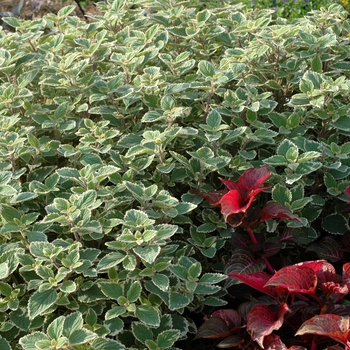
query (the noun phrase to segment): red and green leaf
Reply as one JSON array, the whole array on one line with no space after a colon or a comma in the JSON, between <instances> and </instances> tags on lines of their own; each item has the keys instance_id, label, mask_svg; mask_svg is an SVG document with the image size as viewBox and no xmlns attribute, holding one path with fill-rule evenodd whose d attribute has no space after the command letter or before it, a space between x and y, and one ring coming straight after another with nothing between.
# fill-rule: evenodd
<instances>
[{"instance_id":1,"label":"red and green leaf","mask_svg":"<svg viewBox=\"0 0 350 350\"><path fill-rule=\"evenodd\" d=\"M316 287L317 283L317 278L315 272L311 268L295 265L291 265L293 266L288 266L281 269L274 274L266 284L265 286L273 286L278 290L286 290L290 293L298 293L315 294Z\"/></svg>"},{"instance_id":2,"label":"red and green leaf","mask_svg":"<svg viewBox=\"0 0 350 350\"><path fill-rule=\"evenodd\" d=\"M329 337L345 345L349 346L350 334L350 330L349 317L345 317L333 314L324 314L315 316L308 320L303 323L295 335L315 334Z\"/></svg>"},{"instance_id":3,"label":"red and green leaf","mask_svg":"<svg viewBox=\"0 0 350 350\"><path fill-rule=\"evenodd\" d=\"M285 218L293 220L297 220L300 221L299 217L291 212L289 209L282 204L275 202L268 202L261 211L261 217L260 221L262 222L270 219L277 218Z\"/></svg>"},{"instance_id":4,"label":"red and green leaf","mask_svg":"<svg viewBox=\"0 0 350 350\"><path fill-rule=\"evenodd\" d=\"M263 341L264 343L264 337L271 334L274 330L278 330L283 324L284 320L284 315L290 311L287 304L282 304L278 312L278 316L268 305L259 305L255 307L248 313L247 318L247 330L251 335L252 339L258 343L264 349Z\"/></svg>"}]
</instances>

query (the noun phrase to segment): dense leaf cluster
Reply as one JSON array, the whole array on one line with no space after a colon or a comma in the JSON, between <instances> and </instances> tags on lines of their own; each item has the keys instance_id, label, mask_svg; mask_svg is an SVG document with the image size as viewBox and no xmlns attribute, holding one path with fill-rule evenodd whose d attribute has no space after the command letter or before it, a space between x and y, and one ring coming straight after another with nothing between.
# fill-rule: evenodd
<instances>
[{"instance_id":1,"label":"dense leaf cluster","mask_svg":"<svg viewBox=\"0 0 350 350\"><path fill-rule=\"evenodd\" d=\"M222 0L219 6L193 7L191 1L115 0L99 4L102 14L87 22L70 15L74 6L65 7L58 13L27 21L11 18L4 19L15 31L0 30L0 348L11 349L184 349L204 317L223 307L237 308L245 297L260 297L249 290L242 291L237 279L227 279L227 274L267 273L307 260L329 260L339 274L348 257L350 244L345 190L350 183L349 61L350 23L343 8L337 4L292 22L272 18L273 10L252 10ZM199 196L218 189L224 216ZM245 172L252 167L265 174L251 183Z\"/></svg>"}]
</instances>

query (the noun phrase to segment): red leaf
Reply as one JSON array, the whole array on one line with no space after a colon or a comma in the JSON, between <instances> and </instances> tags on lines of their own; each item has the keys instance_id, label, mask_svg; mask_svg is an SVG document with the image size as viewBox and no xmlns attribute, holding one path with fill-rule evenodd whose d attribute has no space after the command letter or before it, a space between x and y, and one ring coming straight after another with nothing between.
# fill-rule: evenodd
<instances>
[{"instance_id":1,"label":"red leaf","mask_svg":"<svg viewBox=\"0 0 350 350\"><path fill-rule=\"evenodd\" d=\"M277 296L274 290L274 288L268 287L266 287L266 283L268 282L271 277L271 276L264 272L258 272L246 274L235 272L227 274L229 277L237 279L253 288L262 292L274 298L278 297Z\"/></svg>"},{"instance_id":2,"label":"red leaf","mask_svg":"<svg viewBox=\"0 0 350 350\"><path fill-rule=\"evenodd\" d=\"M347 285L350 289L350 262L343 264L342 280L342 284L344 285Z\"/></svg>"},{"instance_id":3,"label":"red leaf","mask_svg":"<svg viewBox=\"0 0 350 350\"><path fill-rule=\"evenodd\" d=\"M309 294L314 294L316 289L317 281L316 274L311 268L294 265L283 268L276 272L265 285L265 287L270 286L274 286L279 289L281 288L293 293L299 292Z\"/></svg>"},{"instance_id":4,"label":"red leaf","mask_svg":"<svg viewBox=\"0 0 350 350\"><path fill-rule=\"evenodd\" d=\"M272 333L273 330L278 330L283 324L285 314L290 311L287 304L282 304L277 315L266 305L259 305L255 307L248 313L247 318L247 330L251 335L252 339L255 341L263 348L264 337Z\"/></svg>"},{"instance_id":5,"label":"red leaf","mask_svg":"<svg viewBox=\"0 0 350 350\"><path fill-rule=\"evenodd\" d=\"M345 189L344 193L348 196L348 203L350 203L350 186L349 186Z\"/></svg>"},{"instance_id":6,"label":"red leaf","mask_svg":"<svg viewBox=\"0 0 350 350\"><path fill-rule=\"evenodd\" d=\"M296 264L293 266L298 266L311 268L315 273L319 284L330 282L338 283L339 282L335 269L332 264L331 264L325 260L316 260L314 261L307 261Z\"/></svg>"},{"instance_id":7,"label":"red leaf","mask_svg":"<svg viewBox=\"0 0 350 350\"><path fill-rule=\"evenodd\" d=\"M249 191L259 188L262 184L271 174L270 170L269 170L268 166L263 166L265 167L256 168L252 168L245 170L243 174L240 177L238 181L239 185ZM263 189L268 188L267 186Z\"/></svg>"},{"instance_id":8,"label":"red leaf","mask_svg":"<svg viewBox=\"0 0 350 350\"><path fill-rule=\"evenodd\" d=\"M211 205L216 206L220 206L219 202L223 195L227 193L227 190L223 190L207 192L201 192L197 190L191 190L190 192L202 197L208 201Z\"/></svg>"},{"instance_id":9,"label":"red leaf","mask_svg":"<svg viewBox=\"0 0 350 350\"><path fill-rule=\"evenodd\" d=\"M288 349L284 343L281 340L279 336L274 334L269 334L271 335L266 336L264 340L264 344L263 349L266 350L288 350Z\"/></svg>"},{"instance_id":10,"label":"red leaf","mask_svg":"<svg viewBox=\"0 0 350 350\"><path fill-rule=\"evenodd\" d=\"M262 210L261 213L261 217L260 221L262 222L273 218L285 218L300 221L299 217L291 212L288 208L281 204L276 202L268 202Z\"/></svg>"},{"instance_id":11,"label":"red leaf","mask_svg":"<svg viewBox=\"0 0 350 350\"><path fill-rule=\"evenodd\" d=\"M244 201L244 199L237 190L232 190L225 194L218 203L221 205L221 213L223 214L225 221L229 215L239 213L244 213L248 209L252 202L254 198L253 197L248 199L248 201Z\"/></svg>"},{"instance_id":12,"label":"red leaf","mask_svg":"<svg viewBox=\"0 0 350 350\"><path fill-rule=\"evenodd\" d=\"M345 345L348 345L350 337L350 330L349 317L345 317L333 314L324 314L322 315L318 315L304 322L299 329L295 335L311 334L315 334L329 337L335 340L340 342Z\"/></svg>"},{"instance_id":13,"label":"red leaf","mask_svg":"<svg viewBox=\"0 0 350 350\"><path fill-rule=\"evenodd\" d=\"M229 328L236 328L241 326L242 325L242 321L241 317L237 311L233 309L223 309L215 311L211 315L211 317L219 317L223 319L226 323Z\"/></svg>"}]
</instances>

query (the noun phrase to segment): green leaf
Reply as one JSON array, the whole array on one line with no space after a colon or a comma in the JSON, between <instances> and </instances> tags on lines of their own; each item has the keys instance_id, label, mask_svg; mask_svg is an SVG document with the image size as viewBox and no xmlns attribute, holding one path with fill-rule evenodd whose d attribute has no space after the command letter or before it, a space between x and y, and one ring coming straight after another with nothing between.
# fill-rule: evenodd
<instances>
[{"instance_id":1,"label":"green leaf","mask_svg":"<svg viewBox=\"0 0 350 350\"><path fill-rule=\"evenodd\" d=\"M34 332L31 334L27 335L20 338L19 342L23 349L28 350L38 350L38 348L34 345L38 342L44 340L49 340L49 337L45 334L41 332Z\"/></svg>"},{"instance_id":2,"label":"green leaf","mask_svg":"<svg viewBox=\"0 0 350 350\"><path fill-rule=\"evenodd\" d=\"M168 349L178 340L180 333L178 330L165 330L158 335L157 340L158 347L161 349Z\"/></svg>"},{"instance_id":3,"label":"green leaf","mask_svg":"<svg viewBox=\"0 0 350 350\"><path fill-rule=\"evenodd\" d=\"M149 245L145 247L137 247L133 248L133 250L140 258L144 260L148 263L152 264L160 253L161 249L159 245Z\"/></svg>"},{"instance_id":4,"label":"green leaf","mask_svg":"<svg viewBox=\"0 0 350 350\"><path fill-rule=\"evenodd\" d=\"M124 345L118 341L107 338L95 338L91 343L92 348L95 350L124 350L126 349Z\"/></svg>"},{"instance_id":5,"label":"green leaf","mask_svg":"<svg viewBox=\"0 0 350 350\"><path fill-rule=\"evenodd\" d=\"M50 325L49 325L47 329L47 333L51 339L54 339L58 340L58 338L60 338L62 334L64 326L65 318L64 316L59 316L59 317L52 321Z\"/></svg>"},{"instance_id":6,"label":"green leaf","mask_svg":"<svg viewBox=\"0 0 350 350\"><path fill-rule=\"evenodd\" d=\"M279 184L278 184L274 186L272 190L272 199L277 202L284 205L284 204L289 203L290 203L292 199L292 195L291 191L284 186Z\"/></svg>"},{"instance_id":7,"label":"green leaf","mask_svg":"<svg viewBox=\"0 0 350 350\"><path fill-rule=\"evenodd\" d=\"M29 192L23 192L19 194L12 197L10 201L10 203L14 203L15 204L20 203L26 201L32 200L37 197L38 197L38 195L37 193Z\"/></svg>"},{"instance_id":8,"label":"green leaf","mask_svg":"<svg viewBox=\"0 0 350 350\"><path fill-rule=\"evenodd\" d=\"M169 295L169 309L173 311L179 309L180 309L186 306L191 302L191 298L188 296L184 294L178 292L172 291Z\"/></svg>"},{"instance_id":9,"label":"green leaf","mask_svg":"<svg viewBox=\"0 0 350 350\"><path fill-rule=\"evenodd\" d=\"M124 295L122 286L119 283L115 282L101 282L98 284L103 294L104 294L108 297L116 300L120 297Z\"/></svg>"},{"instance_id":10,"label":"green leaf","mask_svg":"<svg viewBox=\"0 0 350 350\"><path fill-rule=\"evenodd\" d=\"M136 339L142 343L145 344L146 340L150 340L153 339L153 334L152 332L145 324L137 322L132 322L132 332Z\"/></svg>"},{"instance_id":11,"label":"green leaf","mask_svg":"<svg viewBox=\"0 0 350 350\"><path fill-rule=\"evenodd\" d=\"M142 287L140 282L138 281L134 281L131 285L129 289L127 290L127 294L126 296L129 302L136 302L140 296L141 295Z\"/></svg>"},{"instance_id":12,"label":"green leaf","mask_svg":"<svg viewBox=\"0 0 350 350\"><path fill-rule=\"evenodd\" d=\"M12 349L8 341L4 338L0 336L0 349L3 350L12 350Z\"/></svg>"},{"instance_id":13,"label":"green leaf","mask_svg":"<svg viewBox=\"0 0 350 350\"><path fill-rule=\"evenodd\" d=\"M161 290L165 292L169 289L169 279L166 275L157 273L159 274L154 274L151 278L153 283Z\"/></svg>"},{"instance_id":14,"label":"green leaf","mask_svg":"<svg viewBox=\"0 0 350 350\"><path fill-rule=\"evenodd\" d=\"M97 337L97 334L87 329L83 328L81 329L75 330L72 332L71 333L69 337L69 344L73 346L75 345L82 344L86 343L92 340Z\"/></svg>"},{"instance_id":15,"label":"green leaf","mask_svg":"<svg viewBox=\"0 0 350 350\"><path fill-rule=\"evenodd\" d=\"M88 208L94 205L95 202L97 197L97 192L94 190L89 190L80 195L78 199L75 203L78 209L83 209Z\"/></svg>"},{"instance_id":16,"label":"green leaf","mask_svg":"<svg viewBox=\"0 0 350 350\"><path fill-rule=\"evenodd\" d=\"M97 270L99 271L108 270L108 269L117 265L123 261L125 259L126 255L124 252L113 252L109 253L103 257L101 259L97 265Z\"/></svg>"},{"instance_id":17,"label":"green leaf","mask_svg":"<svg viewBox=\"0 0 350 350\"><path fill-rule=\"evenodd\" d=\"M282 156L286 158L287 158L287 154L290 149L298 150L298 147L292 142L287 139L284 139L278 147L277 150L277 155Z\"/></svg>"},{"instance_id":18,"label":"green leaf","mask_svg":"<svg viewBox=\"0 0 350 350\"><path fill-rule=\"evenodd\" d=\"M43 292L38 292L40 291L35 292L29 299L28 306L28 310L29 318L32 320L37 316L44 314L47 309L48 309L56 302L57 298L57 292L54 290L50 289Z\"/></svg>"},{"instance_id":19,"label":"green leaf","mask_svg":"<svg viewBox=\"0 0 350 350\"><path fill-rule=\"evenodd\" d=\"M342 235L349 231L349 228L348 223L345 217L339 214L332 214L323 218L322 223L322 228L331 234Z\"/></svg>"},{"instance_id":20,"label":"green leaf","mask_svg":"<svg viewBox=\"0 0 350 350\"><path fill-rule=\"evenodd\" d=\"M214 284L218 283L227 279L227 276L222 274L216 273L206 273L200 278L199 283L206 284Z\"/></svg>"},{"instance_id":21,"label":"green leaf","mask_svg":"<svg viewBox=\"0 0 350 350\"><path fill-rule=\"evenodd\" d=\"M322 72L322 62L319 56L317 55L316 55L311 62L311 67L313 71L318 72Z\"/></svg>"},{"instance_id":22,"label":"green leaf","mask_svg":"<svg viewBox=\"0 0 350 350\"><path fill-rule=\"evenodd\" d=\"M138 305L140 306L136 306L135 316L139 318L140 321L146 324L151 326L158 327L160 323L160 318L158 310L155 307L147 305Z\"/></svg>"},{"instance_id":23,"label":"green leaf","mask_svg":"<svg viewBox=\"0 0 350 350\"><path fill-rule=\"evenodd\" d=\"M215 73L215 69L213 65L210 62L206 61L200 61L198 65L198 69L201 74L206 77L213 77Z\"/></svg>"}]
</instances>

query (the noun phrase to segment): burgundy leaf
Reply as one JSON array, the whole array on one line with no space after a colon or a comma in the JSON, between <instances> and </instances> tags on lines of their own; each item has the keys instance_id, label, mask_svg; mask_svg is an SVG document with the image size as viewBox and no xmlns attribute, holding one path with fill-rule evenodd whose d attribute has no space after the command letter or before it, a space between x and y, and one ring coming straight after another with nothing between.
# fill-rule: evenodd
<instances>
[{"instance_id":1,"label":"burgundy leaf","mask_svg":"<svg viewBox=\"0 0 350 350\"><path fill-rule=\"evenodd\" d=\"M246 339L242 336L238 335L234 335L228 337L222 341L216 346L219 348L232 348L237 347L245 343Z\"/></svg>"},{"instance_id":2,"label":"burgundy leaf","mask_svg":"<svg viewBox=\"0 0 350 350\"><path fill-rule=\"evenodd\" d=\"M266 350L288 350L288 349L284 343L281 340L279 336L274 334L269 334L271 335L266 336L264 340L263 349Z\"/></svg>"},{"instance_id":3,"label":"burgundy leaf","mask_svg":"<svg viewBox=\"0 0 350 350\"><path fill-rule=\"evenodd\" d=\"M331 296L332 296L335 302L339 301L341 298L349 294L349 290L347 285L345 285L341 286L339 283L329 282L325 282L320 285L320 289Z\"/></svg>"},{"instance_id":4,"label":"burgundy leaf","mask_svg":"<svg viewBox=\"0 0 350 350\"><path fill-rule=\"evenodd\" d=\"M342 284L344 285L347 285L350 289L350 262L343 264L342 280Z\"/></svg>"},{"instance_id":5,"label":"burgundy leaf","mask_svg":"<svg viewBox=\"0 0 350 350\"><path fill-rule=\"evenodd\" d=\"M247 318L247 330L251 335L252 339L258 343L264 349L263 341L264 343L264 337L272 333L273 330L278 330L283 324L284 319L284 315L289 311L287 304L282 304L277 315L266 305L259 305L255 307L248 313Z\"/></svg>"},{"instance_id":6,"label":"burgundy leaf","mask_svg":"<svg viewBox=\"0 0 350 350\"><path fill-rule=\"evenodd\" d=\"M341 238L341 243L342 249L348 252L350 251L350 232L348 232L344 234Z\"/></svg>"},{"instance_id":7,"label":"burgundy leaf","mask_svg":"<svg viewBox=\"0 0 350 350\"><path fill-rule=\"evenodd\" d=\"M271 175L271 173L267 165L259 168L252 168L245 170L243 174L240 177L238 181L239 185L249 191L254 190L260 187L265 180ZM266 187L263 189L265 189L270 187Z\"/></svg>"},{"instance_id":8,"label":"burgundy leaf","mask_svg":"<svg viewBox=\"0 0 350 350\"><path fill-rule=\"evenodd\" d=\"M328 260L334 262L338 261L342 259L343 253L340 246L336 240L333 237L327 236L321 240L317 242L310 244L306 250L308 253L308 251L312 251L314 252L322 259Z\"/></svg>"},{"instance_id":9,"label":"burgundy leaf","mask_svg":"<svg viewBox=\"0 0 350 350\"><path fill-rule=\"evenodd\" d=\"M229 277L237 279L253 288L262 292L274 298L276 298L276 294L274 290L274 288L268 287L267 288L266 283L270 280L271 276L264 272L258 272L246 274L235 272L227 274Z\"/></svg>"},{"instance_id":10,"label":"burgundy leaf","mask_svg":"<svg viewBox=\"0 0 350 350\"><path fill-rule=\"evenodd\" d=\"M350 186L349 186L345 189L344 193L348 196L348 203L350 203Z\"/></svg>"},{"instance_id":11,"label":"burgundy leaf","mask_svg":"<svg viewBox=\"0 0 350 350\"><path fill-rule=\"evenodd\" d=\"M235 231L232 233L231 244L232 246L236 248L241 247L247 247L251 244L251 240L250 240L248 235L240 232Z\"/></svg>"},{"instance_id":12,"label":"burgundy leaf","mask_svg":"<svg viewBox=\"0 0 350 350\"><path fill-rule=\"evenodd\" d=\"M241 326L242 325L242 321L241 317L237 311L233 309L222 309L220 310L214 311L211 315L211 317L219 317L223 319L226 323L229 328L236 328Z\"/></svg>"},{"instance_id":13,"label":"burgundy leaf","mask_svg":"<svg viewBox=\"0 0 350 350\"><path fill-rule=\"evenodd\" d=\"M316 260L314 261L307 261L296 264L293 266L298 266L311 268L315 273L319 284L330 282L338 283L339 282L335 269L332 264L331 264L325 260Z\"/></svg>"},{"instance_id":14,"label":"burgundy leaf","mask_svg":"<svg viewBox=\"0 0 350 350\"><path fill-rule=\"evenodd\" d=\"M195 337L195 339L202 338L208 338L212 339L219 338L223 338L227 336L231 335L231 333L230 329L224 320L220 317L211 317L205 322L200 326Z\"/></svg>"},{"instance_id":15,"label":"burgundy leaf","mask_svg":"<svg viewBox=\"0 0 350 350\"><path fill-rule=\"evenodd\" d=\"M276 272L265 285L265 287L270 286L276 287L276 291L281 289L281 291L286 290L289 292L295 293L297 292L309 294L314 294L316 289L317 281L316 275L314 271L310 268L296 265L292 265L283 268Z\"/></svg>"},{"instance_id":16,"label":"burgundy leaf","mask_svg":"<svg viewBox=\"0 0 350 350\"><path fill-rule=\"evenodd\" d=\"M261 217L260 221L262 222L273 218L285 218L300 221L299 217L291 212L289 209L282 204L275 202L268 202L264 207L261 212Z\"/></svg>"},{"instance_id":17,"label":"burgundy leaf","mask_svg":"<svg viewBox=\"0 0 350 350\"><path fill-rule=\"evenodd\" d=\"M338 315L332 314L324 314L315 316L308 320L303 323L295 335L311 334L315 334L329 337L345 345L348 345L350 335L349 322L349 317L343 317Z\"/></svg>"},{"instance_id":18,"label":"burgundy leaf","mask_svg":"<svg viewBox=\"0 0 350 350\"><path fill-rule=\"evenodd\" d=\"M191 190L190 192L202 197L208 201L211 205L216 206L220 206L219 202L223 195L227 193L227 190L222 190L207 192L201 192L197 190Z\"/></svg>"}]
</instances>

